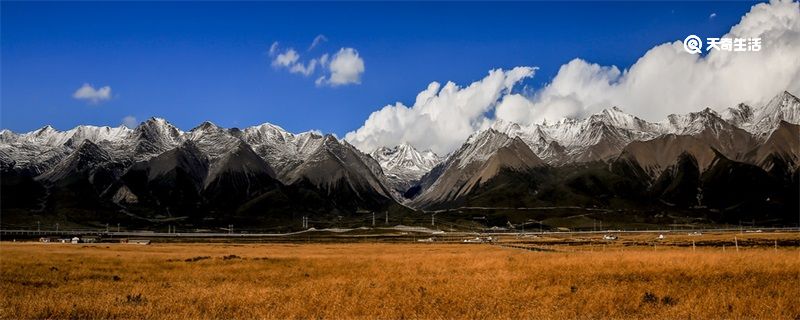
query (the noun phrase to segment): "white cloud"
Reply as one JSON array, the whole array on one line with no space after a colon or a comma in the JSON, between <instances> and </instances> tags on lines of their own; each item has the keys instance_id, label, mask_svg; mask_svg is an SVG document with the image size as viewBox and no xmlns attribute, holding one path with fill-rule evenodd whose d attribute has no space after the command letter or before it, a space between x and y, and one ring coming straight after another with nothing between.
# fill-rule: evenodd
<instances>
[{"instance_id":1,"label":"white cloud","mask_svg":"<svg viewBox=\"0 0 800 320\"><path fill-rule=\"evenodd\" d=\"M289 48L284 52L277 55L272 62L273 67L284 67L291 68L295 64L296 64L300 57L298 53L293 49Z\"/></svg>"},{"instance_id":2,"label":"white cloud","mask_svg":"<svg viewBox=\"0 0 800 320\"><path fill-rule=\"evenodd\" d=\"M314 73L315 70L318 63L316 59L312 59L308 64L296 63L292 65L288 70L292 73L297 73L305 75L303 76L308 76Z\"/></svg>"},{"instance_id":3,"label":"white cloud","mask_svg":"<svg viewBox=\"0 0 800 320\"><path fill-rule=\"evenodd\" d=\"M136 127L139 123L136 117L129 115L127 116L126 116L122 119L121 124L127 127L132 129Z\"/></svg>"},{"instance_id":4,"label":"white cloud","mask_svg":"<svg viewBox=\"0 0 800 320\"><path fill-rule=\"evenodd\" d=\"M329 40L323 35L321 34L316 36L307 50L309 51L315 48L315 47L323 42L327 42Z\"/></svg>"},{"instance_id":5,"label":"white cloud","mask_svg":"<svg viewBox=\"0 0 800 320\"><path fill-rule=\"evenodd\" d=\"M329 77L321 77L317 79L316 84L318 85L324 85L337 86L349 84L361 84L361 76L365 70L364 60L361 58L356 50L352 48L342 48L332 58L329 65L327 66L330 73Z\"/></svg>"},{"instance_id":6,"label":"white cloud","mask_svg":"<svg viewBox=\"0 0 800 320\"><path fill-rule=\"evenodd\" d=\"M326 54L323 54L319 59L320 65L324 67L327 66L327 65L329 61L329 56L326 52Z\"/></svg>"},{"instance_id":7,"label":"white cloud","mask_svg":"<svg viewBox=\"0 0 800 320\"><path fill-rule=\"evenodd\" d=\"M318 64L318 59L313 59L307 63L300 61L300 56L295 49L290 48L276 55L272 62L272 66L278 68L286 68L291 73L301 74L305 76L308 76L314 73ZM271 47L270 52L274 51Z\"/></svg>"},{"instance_id":8,"label":"white cloud","mask_svg":"<svg viewBox=\"0 0 800 320\"><path fill-rule=\"evenodd\" d=\"M268 52L270 56L274 56L278 49L279 45L280 44L276 41L275 43L274 41L270 47Z\"/></svg>"},{"instance_id":9,"label":"white cloud","mask_svg":"<svg viewBox=\"0 0 800 320\"><path fill-rule=\"evenodd\" d=\"M331 57L327 52L318 57L305 62L301 58L300 54L294 48L287 48L281 52L278 42L274 42L269 49L269 54L272 59L271 65L277 69L285 69L294 74L301 74L307 77L312 75L319 70L322 70L322 75L317 77L315 82L317 86L337 86L349 84L360 84L361 76L364 72L365 68L365 63L356 50L352 48L343 48ZM320 43L327 40L324 35L318 35L314 40L309 48L311 50Z\"/></svg>"},{"instance_id":10,"label":"white cloud","mask_svg":"<svg viewBox=\"0 0 800 320\"><path fill-rule=\"evenodd\" d=\"M709 15L709 19L712 19L716 17L717 15L716 13L712 13Z\"/></svg>"},{"instance_id":11,"label":"white cloud","mask_svg":"<svg viewBox=\"0 0 800 320\"><path fill-rule=\"evenodd\" d=\"M514 86L522 80L533 76L535 68L525 67L519 67L506 71L499 69L493 70L483 79L463 88L450 81L443 86L437 82L430 83L426 89L418 94L413 105L409 107L399 102L393 105L388 105L378 111L372 113L361 128L347 134L344 139L364 151L369 152L380 146L392 146L407 142L421 150L430 149L439 154L447 154L462 144L469 135L488 124L490 113L501 97L508 96Z\"/></svg>"},{"instance_id":12,"label":"white cloud","mask_svg":"<svg viewBox=\"0 0 800 320\"><path fill-rule=\"evenodd\" d=\"M681 41L662 44L651 49L627 70L621 71L615 66L602 66L579 59L575 59L562 66L553 81L530 97L530 103L514 98L498 107L497 116L501 119L525 123L558 120L564 117L581 118L611 106L619 106L628 112L648 120L657 121L672 113L686 113L707 107L722 109L742 102L754 105L762 104L783 90L800 93L800 8L797 2L777 2L756 4L725 37L736 38L762 38L762 50L757 52L730 52L713 50L705 56L693 55L684 51ZM715 37L720 35L704 35L701 37Z\"/></svg>"},{"instance_id":13,"label":"white cloud","mask_svg":"<svg viewBox=\"0 0 800 320\"><path fill-rule=\"evenodd\" d=\"M75 99L88 101L94 104L109 100L112 97L111 92L111 86L106 86L96 89L91 85L85 82L81 87L74 92L72 96Z\"/></svg>"}]
</instances>

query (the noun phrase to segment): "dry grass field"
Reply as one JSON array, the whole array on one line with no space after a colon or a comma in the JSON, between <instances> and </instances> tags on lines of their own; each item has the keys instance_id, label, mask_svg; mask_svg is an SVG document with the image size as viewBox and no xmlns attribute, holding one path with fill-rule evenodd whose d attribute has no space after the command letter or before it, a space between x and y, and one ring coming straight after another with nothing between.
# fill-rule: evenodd
<instances>
[{"instance_id":1,"label":"dry grass field","mask_svg":"<svg viewBox=\"0 0 800 320\"><path fill-rule=\"evenodd\" d=\"M111 319L277 318L281 319L334 318L429 319L538 318L685 318L797 319L800 315L800 252L798 248L729 250L724 252L717 248L666 248L656 251L646 247L603 251L537 252L482 244L275 244L253 245L217 244L159 244L147 246L116 244L85 245L0 243L0 319L94 318Z\"/></svg>"}]
</instances>

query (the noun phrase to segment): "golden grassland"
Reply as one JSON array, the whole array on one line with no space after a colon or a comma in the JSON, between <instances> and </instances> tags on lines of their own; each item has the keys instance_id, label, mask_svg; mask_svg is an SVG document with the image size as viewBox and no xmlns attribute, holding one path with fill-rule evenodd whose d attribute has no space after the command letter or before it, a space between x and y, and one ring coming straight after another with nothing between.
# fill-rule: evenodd
<instances>
[{"instance_id":1,"label":"golden grassland","mask_svg":"<svg viewBox=\"0 0 800 320\"><path fill-rule=\"evenodd\" d=\"M600 251L537 252L484 244L294 244L158 244L147 246L116 244L76 245L70 244L0 243L0 319L67 318L137 319L254 318L304 319L309 318L454 319L513 318L732 318L797 319L800 315L800 251L797 247L730 250L724 252L718 248L664 248L656 251L647 247Z\"/></svg>"}]
</instances>

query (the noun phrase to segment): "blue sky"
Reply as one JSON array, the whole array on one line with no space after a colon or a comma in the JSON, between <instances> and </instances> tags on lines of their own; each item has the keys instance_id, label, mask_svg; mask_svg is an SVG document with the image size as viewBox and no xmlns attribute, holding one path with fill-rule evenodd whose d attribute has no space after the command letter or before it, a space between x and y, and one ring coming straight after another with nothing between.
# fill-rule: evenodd
<instances>
[{"instance_id":1,"label":"blue sky","mask_svg":"<svg viewBox=\"0 0 800 320\"><path fill-rule=\"evenodd\" d=\"M597 64L627 68L652 47L694 34L710 36L725 34L754 4L750 2L688 2L470 3L189 3L96 3L30 3L2 2L0 57L1 95L0 127L19 132L30 131L48 124L63 130L82 124L118 126L125 116L134 116L140 121L152 116L164 117L185 131L208 119L224 127L243 127L270 121L294 132L316 129L341 136L360 127L372 112L399 101L411 106L416 95L432 81L453 81L463 87L486 76L489 69L531 65L539 68L535 76L523 83L530 88L539 89L554 77L560 66L577 57ZM347 47L356 49L366 66L359 83L333 87L315 85L316 76L305 77L272 66L268 48L277 40L283 48L294 47L304 60ZM73 98L73 93L85 83L113 88L111 99L97 103ZM310 51L306 49L320 33L329 39Z\"/></svg>"}]
</instances>

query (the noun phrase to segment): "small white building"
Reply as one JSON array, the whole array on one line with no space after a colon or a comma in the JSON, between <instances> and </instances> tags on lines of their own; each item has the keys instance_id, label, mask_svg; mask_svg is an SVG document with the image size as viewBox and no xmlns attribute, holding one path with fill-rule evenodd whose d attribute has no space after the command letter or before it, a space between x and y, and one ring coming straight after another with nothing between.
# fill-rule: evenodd
<instances>
[{"instance_id":1,"label":"small white building","mask_svg":"<svg viewBox=\"0 0 800 320\"><path fill-rule=\"evenodd\" d=\"M74 244L78 244L80 242L80 238L78 237L74 237L71 239L71 243Z\"/></svg>"}]
</instances>

